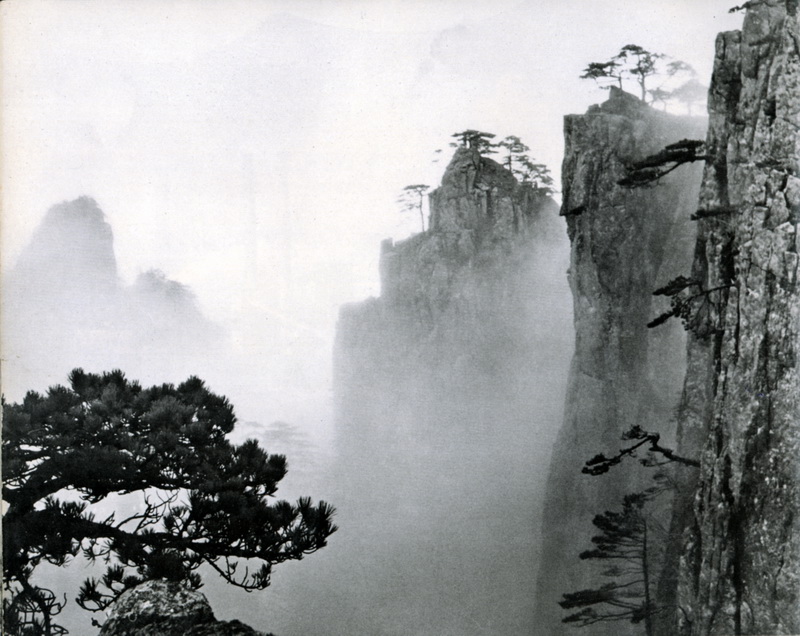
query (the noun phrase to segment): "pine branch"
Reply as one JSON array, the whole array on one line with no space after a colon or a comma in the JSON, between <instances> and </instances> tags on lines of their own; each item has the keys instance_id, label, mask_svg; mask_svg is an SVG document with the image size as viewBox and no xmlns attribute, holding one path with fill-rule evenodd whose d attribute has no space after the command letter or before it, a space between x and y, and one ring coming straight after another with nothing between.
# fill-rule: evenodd
<instances>
[{"instance_id":1,"label":"pine branch","mask_svg":"<svg viewBox=\"0 0 800 636\"><path fill-rule=\"evenodd\" d=\"M620 463L626 457L633 457L638 449L649 444L648 451L661 455L669 461L696 468L700 467L699 461L694 459L684 457L679 455L672 450L660 444L660 434L643 430L638 424L622 435L622 439L636 441L632 445L621 449L613 456L607 457L603 454L599 454L587 461L582 469L582 473L596 476L607 472L614 466Z\"/></svg>"},{"instance_id":2,"label":"pine branch","mask_svg":"<svg viewBox=\"0 0 800 636\"><path fill-rule=\"evenodd\" d=\"M639 161L633 162L627 166L628 175L617 181L618 185L629 188L642 187L656 182L682 165L691 162L708 160L710 156L698 153L705 144L700 140L693 140L685 139L669 145L657 153L650 155Z\"/></svg>"}]
</instances>

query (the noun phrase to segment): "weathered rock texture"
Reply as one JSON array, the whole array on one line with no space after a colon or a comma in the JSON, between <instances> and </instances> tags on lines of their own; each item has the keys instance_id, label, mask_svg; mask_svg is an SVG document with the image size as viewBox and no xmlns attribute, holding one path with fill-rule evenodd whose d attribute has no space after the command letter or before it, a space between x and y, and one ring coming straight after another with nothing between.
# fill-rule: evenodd
<instances>
[{"instance_id":1,"label":"weathered rock texture","mask_svg":"<svg viewBox=\"0 0 800 636\"><path fill-rule=\"evenodd\" d=\"M678 140L702 138L706 132L704 119L672 116L652 109L633 96L613 88L608 101L584 114L565 118L565 157L562 170L563 208L571 241L570 284L573 296L576 344L570 372L564 422L554 449L543 518L543 556L537 593L537 614L544 633L555 634L573 631L560 621L566 614L557 604L562 594L595 587L607 582L592 563L579 560L579 553L592 547L590 537L597 532L591 522L594 515L621 508L623 495L641 490L653 475L635 462L618 466L604 476L581 475L583 462L601 452L612 454L621 446L620 434L635 424L674 439L674 412L679 399L683 374L685 337L679 323L648 331L646 325L654 316L652 291L690 268L695 231L689 215L695 211L701 167L684 166L662 179L656 187L627 189L616 183L627 174L626 164L641 159ZM625 634L626 624L614 622L592 626L591 634Z\"/></svg>"},{"instance_id":2,"label":"weathered rock texture","mask_svg":"<svg viewBox=\"0 0 800 636\"><path fill-rule=\"evenodd\" d=\"M713 333L706 339L692 338L684 399L681 442L682 452L700 454L702 464L685 537L685 547L680 566L676 618L685 634L799 634L800 630L800 432L798 425L800 390L797 370L800 324L800 305L797 294L798 250L797 227L800 216L800 17L796 0L763 0L749 4L742 31L720 34L709 101L710 123L707 145L710 156L704 176L699 208L719 213L701 222L694 270L706 289L723 287L713 298L706 328Z\"/></svg>"},{"instance_id":3,"label":"weathered rock texture","mask_svg":"<svg viewBox=\"0 0 800 636\"><path fill-rule=\"evenodd\" d=\"M335 382L341 463L348 468L342 492L336 499L341 530L339 551L352 544L361 550L345 559L359 564L360 580L343 582L360 624L336 623L330 633L475 635L489 633L524 636L536 630L533 615L539 496L536 485L543 482L549 449L562 414L565 379L573 342L569 328L569 298L564 279L568 250L556 204L542 193L521 185L501 165L470 150L459 149L448 167L439 188L430 194L430 230L398 243L384 242L381 259L382 296L342 309L337 332ZM380 607L380 618L360 607Z\"/></svg>"},{"instance_id":4,"label":"weathered rock texture","mask_svg":"<svg viewBox=\"0 0 800 636\"><path fill-rule=\"evenodd\" d=\"M115 603L109 616L99 633L100 636L268 636L262 632L258 632L237 620L229 621L219 621L215 619L213 612L204 595L178 583L158 580L146 582L122 594Z\"/></svg>"},{"instance_id":5,"label":"weathered rock texture","mask_svg":"<svg viewBox=\"0 0 800 636\"><path fill-rule=\"evenodd\" d=\"M395 244L389 239L381 245L381 297L342 308L337 333L336 380L343 409L369 400L354 399L353 391L362 387L371 393L381 381L387 390L401 398L417 394L424 386L439 399L447 399L455 386L463 391L488 390L516 394L520 383L531 380L519 366L519 348L530 347L534 342L552 354L563 338L548 342L549 330L557 324L557 316L533 316L559 292L559 281L534 281L535 268L566 266L564 259L550 266L546 262L563 246L555 202L529 187L521 187L511 173L495 162L471 150L459 149L448 167L439 188L430 193L430 230ZM452 389L441 395L438 388Z\"/></svg>"}]
</instances>

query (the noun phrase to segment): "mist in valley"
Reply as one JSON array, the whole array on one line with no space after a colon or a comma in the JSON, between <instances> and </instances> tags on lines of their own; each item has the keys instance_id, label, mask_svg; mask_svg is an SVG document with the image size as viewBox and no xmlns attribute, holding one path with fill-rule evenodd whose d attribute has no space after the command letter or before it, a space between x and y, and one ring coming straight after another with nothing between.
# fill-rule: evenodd
<instances>
[{"instance_id":1,"label":"mist in valley","mask_svg":"<svg viewBox=\"0 0 800 636\"><path fill-rule=\"evenodd\" d=\"M16 141L29 140L4 173L2 343L2 389L7 402L65 381L73 367L96 373L117 368L146 386L197 377L233 403L239 420L231 439L255 438L268 452L287 455L289 471L276 496L292 501L303 495L335 505L338 530L320 552L276 567L268 590L245 595L203 570L205 592L218 619L237 619L277 636L533 634L542 506L553 443L561 425L573 343L568 241L556 191L523 238L495 244L468 263L446 264L447 293L433 310L394 311L381 280L381 241L391 236L395 251L423 244L416 217L402 215L393 200L406 183L439 184L452 152L449 134L470 126L521 136L558 179L562 148L561 116L606 98L576 76L586 63L638 38L681 57L706 40L704 67L710 67L714 35L689 39L683 31L716 32L726 18L727 3L672 2L652 13L635 3L433 2L400 11L383 2L378 10L359 3L257 3L240 0L229 5L148 4L138 17L116 2L90 15L94 4L80 1L68 6L36 1L20 15L42 30L11 42L19 50L18 73L5 87ZM42 575L68 598L91 571L80 561ZM70 603L60 620L75 634L92 633L89 616ZM42 97L54 85L61 104ZM40 131L30 123L29 111L45 123ZM563 53L551 55L556 30Z\"/></svg>"},{"instance_id":2,"label":"mist in valley","mask_svg":"<svg viewBox=\"0 0 800 636\"><path fill-rule=\"evenodd\" d=\"M236 618L281 634L342 633L402 634L411 631L442 634L527 633L532 619L541 502L550 449L560 422L572 343L570 298L564 275L568 265L568 247L555 204L549 203L531 235L507 257L474 272L469 266L459 271L461 290L475 294L477 316L429 325L383 324L352 334L358 342L338 341L333 358L347 358L349 347L375 343L386 382L369 383L370 370L355 353L358 382L342 377L334 384L329 434L311 435L301 421L240 421L231 438L239 442L253 437L270 452L287 455L290 469L277 495L292 501L303 494L335 503L339 529L325 549L303 561L276 567L272 585L262 598L229 588L209 569L203 588L220 618ZM230 348L230 334L203 314L190 287L150 269L125 286L118 278L111 226L93 199L83 197L51 207L6 279L4 336L9 399L20 400L24 389L44 390L48 384L62 383L73 366L96 372L118 368L143 383L180 382L191 374L204 378L213 390L228 395L276 384L276 378ZM79 558L69 568L42 567L44 579L69 595L93 570ZM60 619L75 634L88 629L89 614L70 606ZM96 506L104 514L120 506L134 511L139 500L129 497ZM409 356L409 342L427 339ZM474 311L464 301L456 309Z\"/></svg>"}]
</instances>

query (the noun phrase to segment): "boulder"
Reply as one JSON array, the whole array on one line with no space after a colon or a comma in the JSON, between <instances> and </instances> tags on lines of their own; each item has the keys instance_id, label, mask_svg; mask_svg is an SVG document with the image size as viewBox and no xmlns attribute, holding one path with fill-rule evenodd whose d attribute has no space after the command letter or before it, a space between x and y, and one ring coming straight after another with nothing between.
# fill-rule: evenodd
<instances>
[{"instance_id":1,"label":"boulder","mask_svg":"<svg viewBox=\"0 0 800 636\"><path fill-rule=\"evenodd\" d=\"M155 580L146 582L123 593L115 603L107 620L100 631L99 636L173 636L181 634L187 636L269 636L251 628L237 620L229 621L220 621L215 619L212 609L204 595L179 583L161 580Z\"/></svg>"}]
</instances>

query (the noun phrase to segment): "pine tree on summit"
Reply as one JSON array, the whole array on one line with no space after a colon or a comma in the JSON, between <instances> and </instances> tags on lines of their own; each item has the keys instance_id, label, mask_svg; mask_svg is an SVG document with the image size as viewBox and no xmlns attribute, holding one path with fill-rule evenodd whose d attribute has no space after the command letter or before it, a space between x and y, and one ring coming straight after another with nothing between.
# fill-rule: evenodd
<instances>
[{"instance_id":1,"label":"pine tree on summit","mask_svg":"<svg viewBox=\"0 0 800 636\"><path fill-rule=\"evenodd\" d=\"M505 150L506 156L501 164L508 170L524 185L549 196L554 193L553 180L549 169L545 164L537 163L527 154L530 149L518 136L510 135L494 145Z\"/></svg>"},{"instance_id":2,"label":"pine tree on summit","mask_svg":"<svg viewBox=\"0 0 800 636\"><path fill-rule=\"evenodd\" d=\"M679 60L665 61L670 58L665 54L650 51L636 44L628 44L620 48L619 52L606 61L589 63L580 76L581 79L592 79L603 88L608 88L609 84L602 84L606 80L610 80L622 90L624 80L635 81L638 86L641 100L646 102L649 94L654 102L663 102L672 97L673 91L667 89L663 86L648 88L651 78L662 75L669 84L676 78L697 75L689 64Z\"/></svg>"},{"instance_id":3,"label":"pine tree on summit","mask_svg":"<svg viewBox=\"0 0 800 636\"><path fill-rule=\"evenodd\" d=\"M196 569L205 562L230 584L250 591L268 587L273 564L299 559L323 547L336 528L330 521L335 510L324 501L315 505L306 497L293 504L284 501L270 502L287 470L285 457L267 454L253 439L236 446L227 440L236 420L228 399L211 393L199 378L191 378L176 387L168 384L144 389L118 371L96 375L77 369L70 374L70 387L52 386L44 396L30 391L19 405L3 403L2 490L6 511L3 519L4 633L17 636L53 636L67 632L52 620L66 604L32 579L35 569L44 562L61 567L80 554L90 562L103 562L107 568L100 580L89 578L80 589L76 603L92 612L104 609L124 591L146 580L160 578L183 581L195 589L202 584ZM114 495L139 496L124 512L98 518L95 505ZM261 565L256 569L238 568L242 561Z\"/></svg>"},{"instance_id":4,"label":"pine tree on summit","mask_svg":"<svg viewBox=\"0 0 800 636\"><path fill-rule=\"evenodd\" d=\"M458 139L459 143L453 142L449 145L452 147L464 147L477 150L481 155L490 154L494 154L496 145L490 141L497 135L491 133L470 129L454 133L451 136Z\"/></svg>"},{"instance_id":5,"label":"pine tree on summit","mask_svg":"<svg viewBox=\"0 0 800 636\"><path fill-rule=\"evenodd\" d=\"M599 83L602 79L610 79L615 81L621 90L623 86L623 79L627 78L635 80L639 86L641 100L646 101L647 91L647 78L658 73L657 63L666 56L664 54L652 52L636 44L629 44L622 47L619 52L606 62L592 62L584 69L580 79L592 79Z\"/></svg>"}]
</instances>

